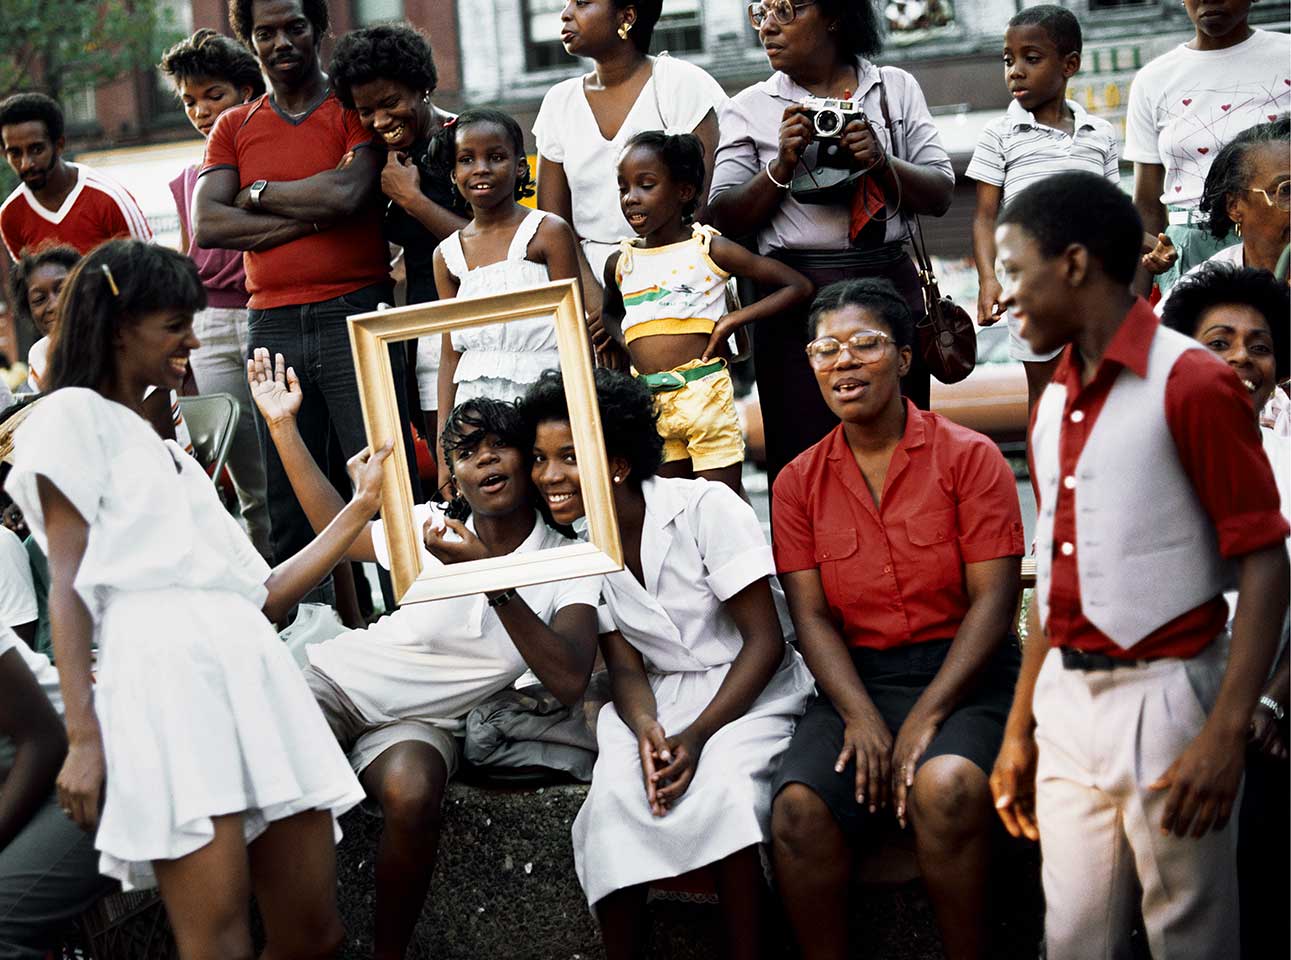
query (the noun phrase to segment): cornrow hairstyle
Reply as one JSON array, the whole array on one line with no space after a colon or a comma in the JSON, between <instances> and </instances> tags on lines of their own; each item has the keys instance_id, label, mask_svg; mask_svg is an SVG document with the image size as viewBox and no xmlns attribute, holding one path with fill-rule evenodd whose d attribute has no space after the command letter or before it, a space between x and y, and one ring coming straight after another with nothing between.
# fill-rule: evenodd
<instances>
[{"instance_id":1,"label":"cornrow hairstyle","mask_svg":"<svg viewBox=\"0 0 1291 960\"><path fill-rule=\"evenodd\" d=\"M1255 125L1240 132L1218 152L1207 175L1200 204L1200 210L1207 218L1209 232L1219 240L1225 237L1235 228L1227 210L1229 198L1250 186L1249 159L1253 153L1266 146L1280 145L1284 154L1291 139L1291 114L1284 113L1273 121Z\"/></svg>"},{"instance_id":2,"label":"cornrow hairstyle","mask_svg":"<svg viewBox=\"0 0 1291 960\"><path fill-rule=\"evenodd\" d=\"M64 116L58 103L45 94L34 92L13 94L0 103L0 127L36 121L43 123L51 143L56 143L64 134Z\"/></svg>"},{"instance_id":3,"label":"cornrow hairstyle","mask_svg":"<svg viewBox=\"0 0 1291 960\"><path fill-rule=\"evenodd\" d=\"M1142 222L1130 198L1120 188L1103 177L1087 172L1065 172L1048 176L1023 190L1004 210L997 221L999 225L1015 224L1036 241L1046 259L1057 257L1072 244L1083 246L1102 266L1103 271L1116 282L1128 284L1132 282L1139 264L1143 231Z\"/></svg>"},{"instance_id":4,"label":"cornrow hairstyle","mask_svg":"<svg viewBox=\"0 0 1291 960\"><path fill-rule=\"evenodd\" d=\"M1008 22L1008 27L1034 26L1043 30L1055 45L1060 55L1082 52L1083 41L1081 28L1076 16L1064 7L1051 4L1044 4L1026 8L1018 12Z\"/></svg>"},{"instance_id":5,"label":"cornrow hairstyle","mask_svg":"<svg viewBox=\"0 0 1291 960\"><path fill-rule=\"evenodd\" d=\"M236 38L249 49L254 51L252 36L254 26L253 9L253 0L229 0L229 22ZM305 16L313 25L315 34L316 47L328 32L330 25L330 16L326 0L301 0L302 10Z\"/></svg>"},{"instance_id":6,"label":"cornrow hairstyle","mask_svg":"<svg viewBox=\"0 0 1291 960\"><path fill-rule=\"evenodd\" d=\"M640 380L621 372L599 367L593 371L607 456L624 458L630 465L629 483L638 484L656 473L663 455L663 439L658 433L653 395ZM569 421L570 417L561 372L547 369L529 388L520 403L531 445L539 424L550 421Z\"/></svg>"},{"instance_id":7,"label":"cornrow hairstyle","mask_svg":"<svg viewBox=\"0 0 1291 960\"><path fill-rule=\"evenodd\" d=\"M863 278L838 281L823 288L813 300L808 317L807 340L814 340L817 335L819 320L822 314L852 306L872 311L887 326L899 348L913 346L914 324L908 304L889 280L882 278Z\"/></svg>"},{"instance_id":8,"label":"cornrow hairstyle","mask_svg":"<svg viewBox=\"0 0 1291 960\"><path fill-rule=\"evenodd\" d=\"M177 89L180 82L195 79L207 79L229 83L237 89L249 87L256 98L265 92L265 84L257 60L246 48L209 28L203 28L196 31L192 36L173 45L162 56L159 67Z\"/></svg>"},{"instance_id":9,"label":"cornrow hairstyle","mask_svg":"<svg viewBox=\"0 0 1291 960\"><path fill-rule=\"evenodd\" d=\"M20 322L30 326L34 324L28 300L28 278L41 267L51 264L64 267L69 273L80 259L80 253L72 247L64 246L47 246L21 257L11 269L9 280L9 293L16 319Z\"/></svg>"},{"instance_id":10,"label":"cornrow hairstyle","mask_svg":"<svg viewBox=\"0 0 1291 960\"><path fill-rule=\"evenodd\" d=\"M116 377L114 338L121 329L131 326L147 314L163 310L198 311L206 306L206 294L192 259L166 247L136 240L111 240L94 249L80 261L66 280L60 300L58 333L50 352L47 380L49 390L72 386L101 390L111 385Z\"/></svg>"},{"instance_id":11,"label":"cornrow hairstyle","mask_svg":"<svg viewBox=\"0 0 1291 960\"><path fill-rule=\"evenodd\" d=\"M677 184L691 184L695 191L691 201L683 208L683 222L690 222L699 206L706 170L702 143L692 132L672 136L661 131L653 130L640 132L629 139L620 155L620 159L633 149L640 147L652 151L668 171L670 176Z\"/></svg>"},{"instance_id":12,"label":"cornrow hairstyle","mask_svg":"<svg viewBox=\"0 0 1291 960\"><path fill-rule=\"evenodd\" d=\"M456 138L469 126L481 124L493 124L501 128L507 135L511 142L518 161L525 161L526 157L523 132L517 121L507 113L493 108L483 107L475 107L467 110L458 115L451 128L454 132L454 150L456 146ZM536 192L527 162L524 162L516 180L515 197L517 201L531 196Z\"/></svg>"},{"instance_id":13,"label":"cornrow hairstyle","mask_svg":"<svg viewBox=\"0 0 1291 960\"><path fill-rule=\"evenodd\" d=\"M437 85L437 72L429 39L423 34L405 23L376 25L355 30L342 36L337 42L328 70L337 97L346 108L354 109L353 88L381 79L394 81L416 92L433 93Z\"/></svg>"},{"instance_id":14,"label":"cornrow hairstyle","mask_svg":"<svg viewBox=\"0 0 1291 960\"><path fill-rule=\"evenodd\" d=\"M642 54L649 51L653 33L662 11L663 0L611 0L615 9L621 11L631 7L636 9L636 17L628 37Z\"/></svg>"},{"instance_id":15,"label":"cornrow hairstyle","mask_svg":"<svg viewBox=\"0 0 1291 960\"><path fill-rule=\"evenodd\" d=\"M1266 321L1274 346L1276 377L1279 382L1287 377L1289 368L1289 339L1291 335L1287 320L1291 312L1291 294L1285 282L1279 282L1269 271L1212 261L1182 278L1171 291L1162 308L1162 319L1165 325L1189 337L1195 337L1206 314L1217 306L1247 306L1258 312Z\"/></svg>"},{"instance_id":16,"label":"cornrow hairstyle","mask_svg":"<svg viewBox=\"0 0 1291 960\"><path fill-rule=\"evenodd\" d=\"M875 0L818 0L818 6L827 18L833 18L838 25L834 35L837 39L839 52L843 58L850 60L859 57L873 57L881 53L883 46L884 21L880 16Z\"/></svg>"}]
</instances>

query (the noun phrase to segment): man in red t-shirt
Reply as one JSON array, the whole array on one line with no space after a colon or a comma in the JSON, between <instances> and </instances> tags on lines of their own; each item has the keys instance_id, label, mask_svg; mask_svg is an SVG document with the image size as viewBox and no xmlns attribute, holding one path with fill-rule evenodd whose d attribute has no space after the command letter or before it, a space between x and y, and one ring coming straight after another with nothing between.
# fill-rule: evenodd
<instances>
[{"instance_id":1,"label":"man in red t-shirt","mask_svg":"<svg viewBox=\"0 0 1291 960\"><path fill-rule=\"evenodd\" d=\"M90 167L64 160L64 118L58 103L42 93L25 93L13 95L0 104L0 134L7 161L22 182L0 206L0 234L10 257L14 260L44 246L65 245L84 253L112 238L152 239L152 231L133 197L119 184Z\"/></svg>"},{"instance_id":2,"label":"man in red t-shirt","mask_svg":"<svg viewBox=\"0 0 1291 960\"><path fill-rule=\"evenodd\" d=\"M346 318L392 301L387 248L381 232L379 175L386 153L363 129L356 113L341 107L319 62L319 45L329 26L326 3L295 0L236 0L230 7L233 32L256 54L270 88L265 95L221 114L209 138L194 197L194 239L200 246L244 250L249 307L249 347L282 354L304 386L304 400L296 422L314 459L326 470L328 436L335 434L346 457L356 454L366 443ZM265 458L272 550L277 563L294 554L313 538L312 530L293 493L277 451L258 420L261 448ZM404 351L390 350L395 383L404 382ZM403 412L404 391L397 391Z\"/></svg>"},{"instance_id":3,"label":"man in red t-shirt","mask_svg":"<svg viewBox=\"0 0 1291 960\"><path fill-rule=\"evenodd\" d=\"M992 782L997 809L1011 834L1042 841L1048 960L1118 955L1129 938L1136 885L1150 949L1154 957L1205 958L1237 955L1239 935L1233 809L1242 780L1247 731L1274 654L1288 601L1287 526L1247 393L1232 369L1191 338L1160 326L1150 308L1129 291L1138 262L1142 225L1129 197L1097 175L1069 172L1032 186L1012 201L995 233L1005 278L1001 306L1016 312L1030 347L1040 353L1067 347L1032 416L1028 450L1037 489L1037 581L1023 663ZM1240 594L1229 640L1223 591L1235 573Z\"/></svg>"}]
</instances>

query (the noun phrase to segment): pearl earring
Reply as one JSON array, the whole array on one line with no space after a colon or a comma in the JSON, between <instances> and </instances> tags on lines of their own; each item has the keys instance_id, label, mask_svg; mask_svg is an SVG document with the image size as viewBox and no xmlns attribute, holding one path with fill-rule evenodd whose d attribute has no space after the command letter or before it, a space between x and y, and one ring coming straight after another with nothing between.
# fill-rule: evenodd
<instances>
[{"instance_id":1,"label":"pearl earring","mask_svg":"<svg viewBox=\"0 0 1291 960\"><path fill-rule=\"evenodd\" d=\"M623 478L617 475L613 477L613 484L620 484Z\"/></svg>"}]
</instances>

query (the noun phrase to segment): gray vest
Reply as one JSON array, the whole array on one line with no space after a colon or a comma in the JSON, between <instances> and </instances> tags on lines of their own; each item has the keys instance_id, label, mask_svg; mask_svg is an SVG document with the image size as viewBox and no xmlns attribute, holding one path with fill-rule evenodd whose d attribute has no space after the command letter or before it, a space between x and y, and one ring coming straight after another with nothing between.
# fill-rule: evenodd
<instances>
[{"instance_id":1,"label":"gray vest","mask_svg":"<svg viewBox=\"0 0 1291 960\"><path fill-rule=\"evenodd\" d=\"M1087 619L1121 648L1128 649L1166 623L1218 595L1233 578L1233 567L1220 557L1216 532L1181 464L1165 415L1166 382L1174 364L1186 350L1205 349L1193 339L1160 326L1151 344L1146 378L1122 369L1112 388L1075 467L1074 479L1059 476L1059 439L1067 388L1050 383L1040 399L1030 442L1042 507L1037 520L1037 595L1042 623L1048 623L1053 555L1064 546L1053 541L1054 516L1060 485L1074 490L1077 528L1075 550L1082 608Z\"/></svg>"}]
</instances>

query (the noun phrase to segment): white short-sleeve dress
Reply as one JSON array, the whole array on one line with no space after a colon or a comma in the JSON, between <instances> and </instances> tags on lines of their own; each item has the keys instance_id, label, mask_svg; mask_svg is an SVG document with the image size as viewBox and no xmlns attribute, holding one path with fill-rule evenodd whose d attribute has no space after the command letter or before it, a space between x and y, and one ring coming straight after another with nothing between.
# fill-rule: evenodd
<instances>
[{"instance_id":1,"label":"white short-sleeve dress","mask_svg":"<svg viewBox=\"0 0 1291 960\"><path fill-rule=\"evenodd\" d=\"M651 75L612 140L604 138L585 94L582 75L555 84L545 95L533 126L538 153L549 161L562 164L569 186L574 232L581 238L583 251L596 278L601 280L605 262L621 240L635 235L621 212L617 186L617 162L627 141L640 132L659 129L669 134L693 133L710 111L716 113L727 98L721 86L701 67L664 55L653 58Z\"/></svg>"},{"instance_id":2,"label":"white short-sleeve dress","mask_svg":"<svg viewBox=\"0 0 1291 960\"><path fill-rule=\"evenodd\" d=\"M656 819L649 811L635 735L610 703L601 710L597 728L599 752L589 793L572 827L576 870L590 906L621 888L682 874L769 839L772 775L815 684L799 654L787 645L780 667L746 714L721 728L704 747L691 785L665 816ZM642 483L647 507L640 546L644 586L627 569L604 577L602 630L617 629L643 656L664 732L671 736L689 726L712 700L741 649L743 638L723 603L750 584L774 573L772 555L752 508L722 483L655 477Z\"/></svg>"},{"instance_id":3,"label":"white short-sleeve dress","mask_svg":"<svg viewBox=\"0 0 1291 960\"><path fill-rule=\"evenodd\" d=\"M454 377L455 389L454 405L480 397L514 402L547 369L559 369L559 351L554 325L545 318L457 330L451 333L452 347L461 354ZM458 231L446 237L439 247L449 272L459 283L457 298L492 295L545 284L549 281L547 265L527 259L527 251L546 214L536 210L530 212L517 228L504 260L473 268L468 267Z\"/></svg>"},{"instance_id":4,"label":"white short-sleeve dress","mask_svg":"<svg viewBox=\"0 0 1291 960\"><path fill-rule=\"evenodd\" d=\"M15 464L5 487L22 510L42 550L49 548L36 480L42 475L61 491L89 524L89 538L74 586L90 612L99 655L94 698L106 756L106 796L96 840L101 871L130 889L155 884L151 861L184 857L212 840L214 816L244 812L244 836L250 843L273 821L312 809L330 810L335 818L364 796L289 652L263 614L269 568L221 504L205 471L173 441L164 441L133 411L85 388L63 388L42 399L16 433Z\"/></svg>"}]
</instances>

